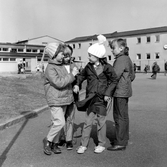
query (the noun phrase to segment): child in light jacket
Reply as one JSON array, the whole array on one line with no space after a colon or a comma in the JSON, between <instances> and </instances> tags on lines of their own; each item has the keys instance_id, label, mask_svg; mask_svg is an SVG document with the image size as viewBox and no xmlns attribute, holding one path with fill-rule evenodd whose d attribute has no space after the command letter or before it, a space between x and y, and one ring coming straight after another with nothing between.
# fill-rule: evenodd
<instances>
[{"instance_id":1,"label":"child in light jacket","mask_svg":"<svg viewBox=\"0 0 167 167\"><path fill-rule=\"evenodd\" d=\"M45 73L45 79L44 86L45 94L48 105L50 108L52 125L47 135L44 139L43 141L44 149L44 153L48 155L51 155L53 151L56 155L57 154L61 153L61 151L59 147L58 148L59 136L62 128L64 127L65 123L65 119L64 115L66 111L67 105L71 104L74 100L73 94L72 85L71 83L75 80L75 76L78 72L78 71L75 67L69 74L67 71L63 64L62 64L64 56L64 51L66 47L66 45L59 43L51 43L47 45L45 49L45 53L50 57L50 59L46 68Z\"/></svg>"}]
</instances>

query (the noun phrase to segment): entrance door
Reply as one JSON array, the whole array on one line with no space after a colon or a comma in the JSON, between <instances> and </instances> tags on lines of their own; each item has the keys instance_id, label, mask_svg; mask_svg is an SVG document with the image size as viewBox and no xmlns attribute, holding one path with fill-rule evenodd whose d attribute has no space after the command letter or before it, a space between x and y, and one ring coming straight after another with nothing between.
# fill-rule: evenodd
<instances>
[{"instance_id":1,"label":"entrance door","mask_svg":"<svg viewBox=\"0 0 167 167\"><path fill-rule=\"evenodd\" d=\"M26 58L25 61L25 69L27 72L31 72L31 59L30 58Z\"/></svg>"}]
</instances>

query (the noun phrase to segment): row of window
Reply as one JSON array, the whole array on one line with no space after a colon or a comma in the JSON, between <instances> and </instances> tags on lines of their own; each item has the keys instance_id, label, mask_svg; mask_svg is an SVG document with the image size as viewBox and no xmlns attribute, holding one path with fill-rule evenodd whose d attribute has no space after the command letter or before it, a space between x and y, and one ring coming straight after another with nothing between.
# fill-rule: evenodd
<instances>
[{"instance_id":1,"label":"row of window","mask_svg":"<svg viewBox=\"0 0 167 167\"><path fill-rule=\"evenodd\" d=\"M16 61L16 58L0 58L0 61L12 61L10 62Z\"/></svg>"},{"instance_id":2,"label":"row of window","mask_svg":"<svg viewBox=\"0 0 167 167\"><path fill-rule=\"evenodd\" d=\"M153 60L154 59L160 59L160 53L156 53L155 52ZM139 52L136 56L137 61L138 60L143 58L142 57L140 53ZM151 54L149 53L147 53L145 58L143 59L151 59Z\"/></svg>"},{"instance_id":3,"label":"row of window","mask_svg":"<svg viewBox=\"0 0 167 167\"><path fill-rule=\"evenodd\" d=\"M155 42L160 42L160 35L155 35ZM146 42L149 43L151 43L151 36L147 36L146 38ZM139 44L143 41L141 41L141 37L138 37L137 40L137 44ZM81 43L78 43L78 49L82 48L81 47ZM73 47L74 50L76 48L76 44L73 44L72 48ZM89 43L90 47L92 44L93 43Z\"/></svg>"},{"instance_id":4,"label":"row of window","mask_svg":"<svg viewBox=\"0 0 167 167\"><path fill-rule=\"evenodd\" d=\"M0 58L0 61L6 61L4 62L9 61L13 62L18 60L15 58ZM42 60L47 62L49 60L47 59ZM25 61L25 58L23 58L23 61ZM41 61L41 59L38 59L38 61Z\"/></svg>"},{"instance_id":5,"label":"row of window","mask_svg":"<svg viewBox=\"0 0 167 167\"><path fill-rule=\"evenodd\" d=\"M25 52L30 53L43 53L44 50L42 49L29 49L15 48L0 48L0 52L3 51L1 52L6 52L19 53L19 52L22 53L24 52L25 54Z\"/></svg>"},{"instance_id":6,"label":"row of window","mask_svg":"<svg viewBox=\"0 0 167 167\"><path fill-rule=\"evenodd\" d=\"M160 35L155 35L155 42L160 42ZM149 43L151 42L151 36L147 36L146 38L146 42ZM141 42L141 37L138 37L137 39L137 43L140 44Z\"/></svg>"}]
</instances>

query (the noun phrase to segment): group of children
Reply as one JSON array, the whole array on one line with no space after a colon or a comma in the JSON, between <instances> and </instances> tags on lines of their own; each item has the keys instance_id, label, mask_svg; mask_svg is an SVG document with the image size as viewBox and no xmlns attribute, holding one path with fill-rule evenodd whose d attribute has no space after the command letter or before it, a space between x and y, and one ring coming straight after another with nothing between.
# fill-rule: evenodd
<instances>
[{"instance_id":1,"label":"group of children","mask_svg":"<svg viewBox=\"0 0 167 167\"><path fill-rule=\"evenodd\" d=\"M88 49L88 56L89 62L80 73L74 63L70 61L73 52L72 48L68 45L60 43L50 43L45 48L45 52L50 58L45 71L45 79L44 88L47 102L50 108L52 125L48 134L43 140L44 150L44 154L51 155L52 153L58 154L62 152L60 148L62 139L61 138L62 134L64 134L64 139L67 149L69 150L73 149L73 127L75 111L75 107L77 107L78 111L82 110L86 111L85 120L82 132L81 144L77 150L77 154L83 154L87 149L94 119L97 119L97 128L98 144L93 151L96 153L100 153L105 150L106 136L106 120L108 112L107 108L113 97L113 116L115 123L116 138L112 146L107 148L109 151L123 150L126 148L129 138L129 128L128 105L128 100L132 93L131 83L135 77L133 66L128 54L128 48L124 39L116 39L112 41L109 41L109 45L113 54L116 59L113 66L108 63L105 56L106 50L104 45L106 38L102 35L98 35L98 43L91 45ZM78 97L80 86L84 80L87 80L86 92L86 96L84 100L79 101Z\"/></svg>"}]
</instances>

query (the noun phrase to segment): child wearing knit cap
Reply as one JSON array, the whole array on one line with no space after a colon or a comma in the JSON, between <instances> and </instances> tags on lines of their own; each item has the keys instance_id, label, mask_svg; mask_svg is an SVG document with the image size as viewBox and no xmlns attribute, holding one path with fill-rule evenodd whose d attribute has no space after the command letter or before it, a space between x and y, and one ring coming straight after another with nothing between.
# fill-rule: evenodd
<instances>
[{"instance_id":1,"label":"child wearing knit cap","mask_svg":"<svg viewBox=\"0 0 167 167\"><path fill-rule=\"evenodd\" d=\"M106 126L107 106L107 102L111 100L112 95L117 82L117 77L113 68L107 61L105 55L106 50L104 44L106 40L105 36L101 35L97 37L99 42L92 45L88 48L88 56L89 62L82 71L77 77L77 83L74 87L74 92L78 92L79 90L79 85L85 80L87 80L86 95L85 99L76 103L78 111L79 110L85 110L86 112L86 116L82 133L81 144L81 146L77 149L77 153L80 154L84 153L86 151L90 137L90 134L92 129L92 125L94 120L97 119L97 130L98 142L98 146L95 147L94 152L96 153L100 153L104 151L105 150L106 136Z\"/></svg>"},{"instance_id":2,"label":"child wearing knit cap","mask_svg":"<svg viewBox=\"0 0 167 167\"><path fill-rule=\"evenodd\" d=\"M47 155L51 155L53 151L56 155L57 154L61 153L61 151L59 147L58 148L59 136L62 128L64 127L65 123L65 119L64 114L66 111L67 106L71 104L74 100L73 94L72 83L75 79L75 75L77 75L78 71L75 67L71 72L68 73L64 65L63 64L64 52L66 48L66 45L59 43L50 43L45 47L45 51L44 54L47 54L50 58L47 66L45 72L45 78L44 87L46 99L51 112L51 117L52 125L49 132L48 133L47 137L43 139L44 149L44 153Z\"/></svg>"}]
</instances>

